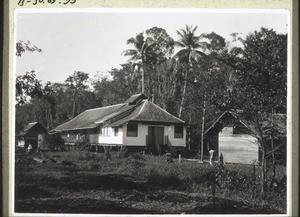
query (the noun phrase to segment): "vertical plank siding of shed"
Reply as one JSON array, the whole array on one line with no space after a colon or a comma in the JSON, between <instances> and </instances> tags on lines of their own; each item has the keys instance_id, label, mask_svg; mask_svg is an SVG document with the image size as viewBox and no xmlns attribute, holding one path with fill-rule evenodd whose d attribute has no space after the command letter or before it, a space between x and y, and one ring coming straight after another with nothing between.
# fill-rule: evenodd
<instances>
[{"instance_id":1,"label":"vertical plank siding of shed","mask_svg":"<svg viewBox=\"0 0 300 217\"><path fill-rule=\"evenodd\" d=\"M254 161L258 161L258 143L256 138L250 135L246 134L233 134L232 131L232 127L225 127L219 134L219 153L222 153L224 158L224 162L233 163L251 164Z\"/></svg>"}]
</instances>

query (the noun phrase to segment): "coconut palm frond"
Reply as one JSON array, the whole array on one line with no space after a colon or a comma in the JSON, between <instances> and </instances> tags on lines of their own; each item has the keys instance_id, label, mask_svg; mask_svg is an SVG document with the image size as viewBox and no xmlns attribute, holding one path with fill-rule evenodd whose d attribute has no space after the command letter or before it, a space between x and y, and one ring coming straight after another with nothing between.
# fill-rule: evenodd
<instances>
[{"instance_id":1,"label":"coconut palm frond","mask_svg":"<svg viewBox=\"0 0 300 217\"><path fill-rule=\"evenodd\" d=\"M202 57L206 57L207 55L205 53L198 50L194 50L197 55Z\"/></svg>"},{"instance_id":2,"label":"coconut palm frond","mask_svg":"<svg viewBox=\"0 0 300 217\"><path fill-rule=\"evenodd\" d=\"M133 64L131 65L133 70L138 71L141 69L142 65L142 63L140 62L133 62L135 63L131 63Z\"/></svg>"},{"instance_id":3,"label":"coconut palm frond","mask_svg":"<svg viewBox=\"0 0 300 217\"><path fill-rule=\"evenodd\" d=\"M192 38L194 41L198 41L202 39L202 37L201 36L197 36L193 35Z\"/></svg>"},{"instance_id":4,"label":"coconut palm frond","mask_svg":"<svg viewBox=\"0 0 300 217\"><path fill-rule=\"evenodd\" d=\"M192 30L191 33L195 33L198 27L199 26L195 26ZM192 29L192 26L191 27Z\"/></svg>"},{"instance_id":5,"label":"coconut palm frond","mask_svg":"<svg viewBox=\"0 0 300 217\"><path fill-rule=\"evenodd\" d=\"M136 55L139 53L135 50L133 49L129 49L124 51L123 51L121 55L127 56L131 56Z\"/></svg>"},{"instance_id":6,"label":"coconut palm frond","mask_svg":"<svg viewBox=\"0 0 300 217\"><path fill-rule=\"evenodd\" d=\"M187 25L186 26L185 30L186 28L186 32L190 32L191 26Z\"/></svg>"},{"instance_id":7,"label":"coconut palm frond","mask_svg":"<svg viewBox=\"0 0 300 217\"><path fill-rule=\"evenodd\" d=\"M206 49L210 47L210 44L207 42L196 42L195 44L195 48L199 48Z\"/></svg>"},{"instance_id":8,"label":"coconut palm frond","mask_svg":"<svg viewBox=\"0 0 300 217\"><path fill-rule=\"evenodd\" d=\"M177 31L179 30L176 30L177 34L182 38L186 37L183 35L185 34L179 31L183 31L184 30Z\"/></svg>"},{"instance_id":9,"label":"coconut palm frond","mask_svg":"<svg viewBox=\"0 0 300 217\"><path fill-rule=\"evenodd\" d=\"M184 58L186 58L188 51L188 50L184 48L185 49L182 49L175 54L174 57L176 60L180 60Z\"/></svg>"},{"instance_id":10,"label":"coconut palm frond","mask_svg":"<svg viewBox=\"0 0 300 217\"><path fill-rule=\"evenodd\" d=\"M176 45L180 47L186 47L186 46L183 42L177 41L176 40L175 45Z\"/></svg>"},{"instance_id":11,"label":"coconut palm frond","mask_svg":"<svg viewBox=\"0 0 300 217\"><path fill-rule=\"evenodd\" d=\"M142 49L143 45L144 47L145 42L144 38L143 33L141 33L137 35L136 38L135 47L138 49Z\"/></svg>"},{"instance_id":12,"label":"coconut palm frond","mask_svg":"<svg viewBox=\"0 0 300 217\"><path fill-rule=\"evenodd\" d=\"M197 56L195 50L193 50L189 53L188 57L188 61L191 66L192 64L192 63L195 59L197 62Z\"/></svg>"},{"instance_id":13,"label":"coconut palm frond","mask_svg":"<svg viewBox=\"0 0 300 217\"><path fill-rule=\"evenodd\" d=\"M133 56L134 57L130 57L127 61L129 63L133 63L137 61L137 58Z\"/></svg>"},{"instance_id":14,"label":"coconut palm frond","mask_svg":"<svg viewBox=\"0 0 300 217\"><path fill-rule=\"evenodd\" d=\"M208 34L207 33L203 33L199 35L199 37L200 39L205 38L207 38Z\"/></svg>"}]
</instances>

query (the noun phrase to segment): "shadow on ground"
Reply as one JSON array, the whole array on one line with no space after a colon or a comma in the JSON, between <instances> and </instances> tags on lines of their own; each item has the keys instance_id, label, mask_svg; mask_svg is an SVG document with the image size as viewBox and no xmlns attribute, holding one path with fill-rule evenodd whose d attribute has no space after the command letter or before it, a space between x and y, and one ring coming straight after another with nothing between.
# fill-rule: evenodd
<instances>
[{"instance_id":1,"label":"shadow on ground","mask_svg":"<svg viewBox=\"0 0 300 217\"><path fill-rule=\"evenodd\" d=\"M34 204L34 201L25 201L16 204L16 212L22 212L27 213L25 212L38 213L75 213L98 214L159 214L154 210L149 210L135 209L131 207L125 207L121 204L116 203L111 201L101 200L85 199L83 203L82 199L78 200L74 199L55 199L51 199L41 200L38 204Z\"/></svg>"},{"instance_id":2,"label":"shadow on ground","mask_svg":"<svg viewBox=\"0 0 300 217\"><path fill-rule=\"evenodd\" d=\"M34 168L38 170L16 170L15 205L15 211L23 213L75 213L98 214L178 214L182 213L189 214L269 214L280 213L276 210L272 210L243 203L222 198L210 198L212 197L196 194L192 194L174 189L170 190L155 185L155 183L139 181L136 177L120 174L100 174L96 172L88 171L84 171L76 169L64 170L54 167L48 168Z\"/></svg>"}]
</instances>

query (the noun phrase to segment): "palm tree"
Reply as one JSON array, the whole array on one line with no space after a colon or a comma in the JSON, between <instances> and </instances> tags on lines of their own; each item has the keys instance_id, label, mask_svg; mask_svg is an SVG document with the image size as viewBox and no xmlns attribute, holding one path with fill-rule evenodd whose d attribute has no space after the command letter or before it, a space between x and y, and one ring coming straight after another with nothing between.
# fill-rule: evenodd
<instances>
[{"instance_id":1,"label":"palm tree","mask_svg":"<svg viewBox=\"0 0 300 217\"><path fill-rule=\"evenodd\" d=\"M169 112L174 115L176 115L176 107L174 103L174 99L176 98L176 91L178 83L176 82L177 78L177 71L180 66L180 63L173 58L169 58L164 61L156 65L155 68L157 78L156 79L157 86L156 87L156 92L159 97L157 101L157 103L163 107L163 109L167 110Z\"/></svg>"},{"instance_id":2,"label":"palm tree","mask_svg":"<svg viewBox=\"0 0 300 217\"><path fill-rule=\"evenodd\" d=\"M188 72L191 72L193 68L194 63L199 61L201 59L207 55L202 51L200 51L204 49L208 46L206 42L200 42L200 40L203 36L202 35L198 36L197 37L195 33L197 29L197 26L194 27L186 25L186 28L181 30L177 31L177 33L180 37L180 39L174 43L180 48L181 48L174 56L175 59L179 60L182 64L186 66L187 68L185 71L184 79L184 83L181 102L179 112L179 118L181 117L183 108L183 104L185 100L186 92L187 80Z\"/></svg>"},{"instance_id":3,"label":"palm tree","mask_svg":"<svg viewBox=\"0 0 300 217\"><path fill-rule=\"evenodd\" d=\"M154 45L153 40L152 42L150 38L144 38L143 33L139 33L135 38L133 37L127 40L127 44L133 44L135 48L136 49L131 49L125 50L122 54L125 56L131 56L128 60L137 71L140 71L142 75L142 93L144 93L144 73L145 65L151 63L151 62L155 56L154 51L153 53L152 48Z\"/></svg>"}]
</instances>

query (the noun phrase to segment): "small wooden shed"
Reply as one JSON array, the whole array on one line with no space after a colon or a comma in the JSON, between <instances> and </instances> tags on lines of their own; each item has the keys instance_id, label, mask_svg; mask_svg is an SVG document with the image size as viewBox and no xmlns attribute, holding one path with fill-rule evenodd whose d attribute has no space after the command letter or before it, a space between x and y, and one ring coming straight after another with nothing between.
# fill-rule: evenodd
<instances>
[{"instance_id":1,"label":"small wooden shed","mask_svg":"<svg viewBox=\"0 0 300 217\"><path fill-rule=\"evenodd\" d=\"M47 130L43 125L38 122L31 122L33 123L29 123L24 129L20 136L23 138L24 143L24 147L27 148L29 144L31 144L34 150L35 149L38 147L42 147L44 143L45 138L47 134Z\"/></svg>"},{"instance_id":2,"label":"small wooden shed","mask_svg":"<svg viewBox=\"0 0 300 217\"><path fill-rule=\"evenodd\" d=\"M207 156L209 150L214 150L214 159L218 160L221 152L223 156L224 162L231 163L251 164L254 161L259 161L259 146L258 142L256 138L253 134L249 126L242 120L239 117L236 113L230 111L226 111L206 130L205 135L205 149Z\"/></svg>"}]
</instances>

